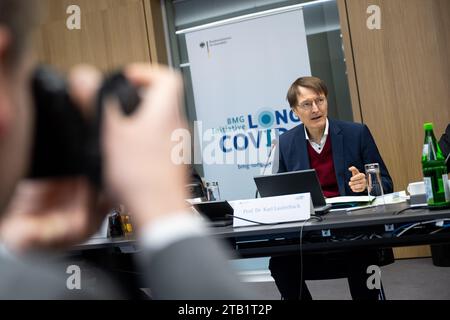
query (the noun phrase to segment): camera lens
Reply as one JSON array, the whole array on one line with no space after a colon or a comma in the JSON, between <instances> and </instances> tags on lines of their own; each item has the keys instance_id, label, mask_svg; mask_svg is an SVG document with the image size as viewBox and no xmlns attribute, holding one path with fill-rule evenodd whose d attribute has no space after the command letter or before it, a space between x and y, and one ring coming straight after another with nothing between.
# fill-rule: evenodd
<instances>
[{"instance_id":1,"label":"camera lens","mask_svg":"<svg viewBox=\"0 0 450 320\"><path fill-rule=\"evenodd\" d=\"M118 101L125 115L131 115L138 107L140 100L137 89L127 79L122 72L116 72L105 79L98 93L96 101L94 120L90 123L83 116L80 109L71 99L65 79L52 69L41 65L36 69L32 81L32 92L34 100L35 114L35 127L31 166L28 177L32 179L84 175L89 177L96 186L100 187L102 183L101 127L106 101L112 98Z\"/></svg>"}]
</instances>

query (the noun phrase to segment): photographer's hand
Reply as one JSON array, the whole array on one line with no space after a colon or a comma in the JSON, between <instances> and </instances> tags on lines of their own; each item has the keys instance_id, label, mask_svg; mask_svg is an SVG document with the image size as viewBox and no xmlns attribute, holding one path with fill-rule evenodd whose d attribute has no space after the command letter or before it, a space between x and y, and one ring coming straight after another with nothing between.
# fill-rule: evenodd
<instances>
[{"instance_id":1,"label":"photographer's hand","mask_svg":"<svg viewBox=\"0 0 450 320\"><path fill-rule=\"evenodd\" d=\"M0 232L1 241L14 251L23 251L62 248L80 243L97 231L107 212L107 208L98 208L99 203L97 192L92 189L87 179L80 177L73 178L36 180L30 181L22 181L17 188L11 204L2 221ZM86 66L76 66L69 74L69 80L70 94L88 120L101 79L101 75L96 69Z\"/></svg>"},{"instance_id":2,"label":"photographer's hand","mask_svg":"<svg viewBox=\"0 0 450 320\"><path fill-rule=\"evenodd\" d=\"M6 246L16 252L24 252L32 250L60 249L82 242L97 230L103 219L100 215L93 214L97 202L95 194L86 178L66 178L58 180L54 179L34 181L24 181L19 184L12 202L1 225L1 237Z\"/></svg>"},{"instance_id":3,"label":"photographer's hand","mask_svg":"<svg viewBox=\"0 0 450 320\"><path fill-rule=\"evenodd\" d=\"M105 120L103 129L105 164L105 179L111 190L129 209L140 226L150 224L157 219L175 213L186 212L186 207L185 203L186 167L174 164L171 158L172 149L175 144L171 139L172 133L177 129L187 128L181 114L182 82L179 75L165 68L147 65L132 65L125 70L126 75L132 83L144 89L143 100L136 113L129 117L123 115L116 101L110 101L105 113Z\"/></svg>"}]
</instances>

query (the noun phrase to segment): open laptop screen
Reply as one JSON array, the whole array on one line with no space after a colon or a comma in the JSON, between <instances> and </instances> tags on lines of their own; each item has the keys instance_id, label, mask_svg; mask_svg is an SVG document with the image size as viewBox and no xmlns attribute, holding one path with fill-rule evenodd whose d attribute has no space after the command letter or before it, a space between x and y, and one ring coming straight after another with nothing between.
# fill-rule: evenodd
<instances>
[{"instance_id":1,"label":"open laptop screen","mask_svg":"<svg viewBox=\"0 0 450 320\"><path fill-rule=\"evenodd\" d=\"M253 177L261 197L265 197L285 195L301 193L310 193L314 207L326 206L326 202L315 169L310 169L308 170L298 171L262 176Z\"/></svg>"}]
</instances>

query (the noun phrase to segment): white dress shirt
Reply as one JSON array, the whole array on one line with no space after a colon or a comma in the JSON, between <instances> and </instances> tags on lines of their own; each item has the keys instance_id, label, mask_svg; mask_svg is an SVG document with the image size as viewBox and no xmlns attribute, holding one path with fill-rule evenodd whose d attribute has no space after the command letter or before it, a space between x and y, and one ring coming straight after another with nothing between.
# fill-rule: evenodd
<instances>
[{"instance_id":1,"label":"white dress shirt","mask_svg":"<svg viewBox=\"0 0 450 320\"><path fill-rule=\"evenodd\" d=\"M163 249L177 242L188 238L208 235L208 230L206 224L202 218L190 212L181 212L168 215L157 219L147 225L143 226L141 234L141 245L146 249L155 252Z\"/></svg>"},{"instance_id":2,"label":"white dress shirt","mask_svg":"<svg viewBox=\"0 0 450 320\"><path fill-rule=\"evenodd\" d=\"M329 122L327 118L326 120L326 124L325 128L324 133L319 143L316 143L311 140L310 139L305 126L304 125L305 136L308 141L313 149L319 154L321 153L326 143L329 130Z\"/></svg>"},{"instance_id":3,"label":"white dress shirt","mask_svg":"<svg viewBox=\"0 0 450 320\"><path fill-rule=\"evenodd\" d=\"M193 212L185 212L173 213L156 219L143 227L139 240L144 249L154 252L162 250L174 243L193 237L206 236L208 235L208 228L204 220L199 216L194 215ZM0 256L13 260L17 260L18 258L15 253L11 252L3 243L0 243Z\"/></svg>"}]
</instances>

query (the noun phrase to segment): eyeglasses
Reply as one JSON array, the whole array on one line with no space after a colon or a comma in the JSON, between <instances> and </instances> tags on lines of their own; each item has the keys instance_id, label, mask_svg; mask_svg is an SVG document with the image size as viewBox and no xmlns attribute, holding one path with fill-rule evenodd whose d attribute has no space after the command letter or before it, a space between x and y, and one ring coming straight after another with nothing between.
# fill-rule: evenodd
<instances>
[{"instance_id":1,"label":"eyeglasses","mask_svg":"<svg viewBox=\"0 0 450 320\"><path fill-rule=\"evenodd\" d=\"M313 105L314 102L318 108L319 107L323 106L326 101L326 97L322 96L321 96L311 100L307 100L303 102L299 105L299 107L305 110L309 111L312 109Z\"/></svg>"}]
</instances>

